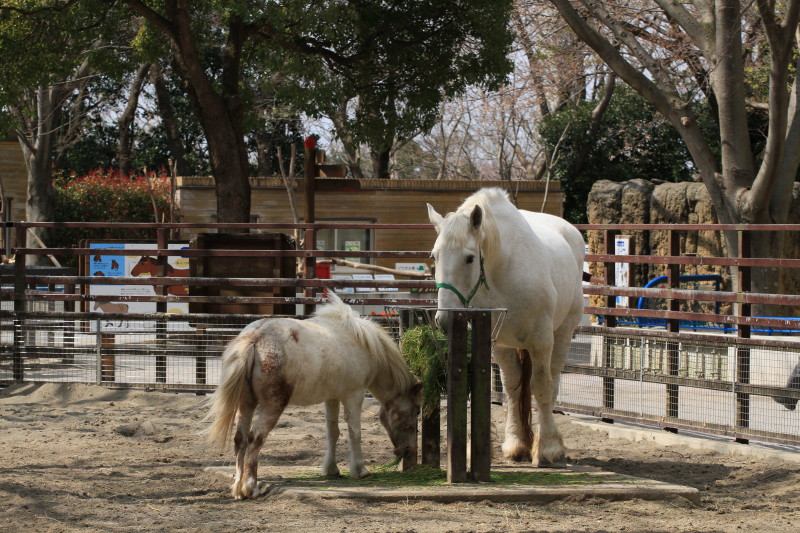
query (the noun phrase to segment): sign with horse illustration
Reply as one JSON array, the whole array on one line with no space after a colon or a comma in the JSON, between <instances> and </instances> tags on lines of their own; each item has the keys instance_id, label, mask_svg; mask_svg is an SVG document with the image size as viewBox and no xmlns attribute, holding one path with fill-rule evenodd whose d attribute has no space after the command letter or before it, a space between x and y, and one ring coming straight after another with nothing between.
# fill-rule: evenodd
<instances>
[{"instance_id":1,"label":"sign with horse illustration","mask_svg":"<svg viewBox=\"0 0 800 533\"><path fill-rule=\"evenodd\" d=\"M104 250L130 250L157 249L156 243L140 242L109 242L95 241L87 243L90 249L97 249L99 253L90 255L83 263L84 275L106 277L149 277L157 275L156 257L137 255L103 255ZM87 303L87 310L106 313L156 313L156 302L148 302L128 301L125 296L156 296L155 286L151 285L115 285L93 284L87 287L88 294L94 296L113 296L114 298L104 301L97 300ZM187 257L169 255L164 276L186 277L189 273L189 261ZM188 313L188 303L169 303L167 311L173 313ZM168 286L167 295L188 295L188 286ZM171 243L167 248L176 250L188 248L188 243ZM125 328L127 324L125 321L117 321L116 327ZM114 324L105 324L104 327L114 327Z\"/></svg>"}]
</instances>

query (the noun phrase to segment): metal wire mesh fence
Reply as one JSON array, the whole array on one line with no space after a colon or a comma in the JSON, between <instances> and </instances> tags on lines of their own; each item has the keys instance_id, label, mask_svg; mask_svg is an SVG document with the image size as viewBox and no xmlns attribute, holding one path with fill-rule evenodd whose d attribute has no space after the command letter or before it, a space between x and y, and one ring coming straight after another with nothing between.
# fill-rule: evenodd
<instances>
[{"instance_id":1,"label":"metal wire mesh fence","mask_svg":"<svg viewBox=\"0 0 800 533\"><path fill-rule=\"evenodd\" d=\"M751 439L800 444L800 417L795 409L800 390L786 387L800 359L800 343L760 338L744 339L697 334L659 335L647 330L619 328L615 333L584 327L576 334L565 372L562 377L558 404L563 408L607 418L652 423L671 429L690 429L731 436L743 440Z\"/></svg>"}]
</instances>

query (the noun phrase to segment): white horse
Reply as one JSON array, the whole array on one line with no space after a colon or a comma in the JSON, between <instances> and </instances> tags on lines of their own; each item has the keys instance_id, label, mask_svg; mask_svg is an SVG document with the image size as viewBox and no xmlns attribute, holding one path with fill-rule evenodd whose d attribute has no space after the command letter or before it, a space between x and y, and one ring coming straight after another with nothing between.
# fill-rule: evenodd
<instances>
[{"instance_id":1,"label":"white horse","mask_svg":"<svg viewBox=\"0 0 800 533\"><path fill-rule=\"evenodd\" d=\"M585 249L583 238L577 229L559 217L519 210L509 201L506 192L498 188L487 188L474 193L455 212L443 217L428 203L429 217L438 234L432 253L434 259L439 309L466 307L504 308L508 311L493 348L493 358L500 366L508 403L503 454L513 460L531 460L538 466L561 464L565 461L566 451L554 420L552 412L573 332L583 314L582 272ZM538 407L539 428L534 441L530 423L531 373L534 394ZM444 324L446 312L439 310L436 318L438 323Z\"/></svg>"},{"instance_id":2,"label":"white horse","mask_svg":"<svg viewBox=\"0 0 800 533\"><path fill-rule=\"evenodd\" d=\"M260 449L287 405L325 404L327 448L322 467L323 475L339 476L335 453L339 434L338 419L340 401L344 406L344 415L348 425L350 446L349 464L351 477L362 478L369 475L362 456L360 420L365 391L369 390L381 404L379 417L391 440L397 457L416 456L416 425L420 404L421 385L410 372L397 346L381 327L368 319L362 318L331 291L328 304L319 308L311 319L303 320L285 318L263 319L248 325L227 347L222 357L222 376L220 385L211 400L211 409L206 418L214 420L208 431L208 440L223 450L235 424L234 445L236 457L236 474L231 493L237 500L258 497L257 470ZM260 408L258 419L252 422L256 406Z\"/></svg>"}]
</instances>

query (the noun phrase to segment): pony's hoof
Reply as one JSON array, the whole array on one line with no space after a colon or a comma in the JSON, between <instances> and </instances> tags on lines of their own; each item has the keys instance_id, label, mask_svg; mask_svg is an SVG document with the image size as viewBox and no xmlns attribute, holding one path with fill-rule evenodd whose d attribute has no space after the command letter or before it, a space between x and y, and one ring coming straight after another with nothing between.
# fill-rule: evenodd
<instances>
[{"instance_id":1,"label":"pony's hoof","mask_svg":"<svg viewBox=\"0 0 800 533\"><path fill-rule=\"evenodd\" d=\"M363 479L371 476L371 474L366 468L360 470L354 471L350 476L354 479Z\"/></svg>"}]
</instances>

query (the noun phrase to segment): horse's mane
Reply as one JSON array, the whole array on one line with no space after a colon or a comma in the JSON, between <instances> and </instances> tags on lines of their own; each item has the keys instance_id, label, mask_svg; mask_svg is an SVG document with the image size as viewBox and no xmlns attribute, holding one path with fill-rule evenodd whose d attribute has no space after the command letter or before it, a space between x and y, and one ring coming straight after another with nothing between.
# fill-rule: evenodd
<instances>
[{"instance_id":1,"label":"horse's mane","mask_svg":"<svg viewBox=\"0 0 800 533\"><path fill-rule=\"evenodd\" d=\"M458 246L464 246L471 231L471 224L470 217L476 205L482 208L482 220L479 238L479 242L484 258L489 261L498 256L500 241L500 234L495 215L500 210L513 206L508 199L507 193L503 189L497 188L485 188L476 192L466 199L456 211L447 215L443 232L447 232L452 243Z\"/></svg>"},{"instance_id":2,"label":"horse's mane","mask_svg":"<svg viewBox=\"0 0 800 533\"><path fill-rule=\"evenodd\" d=\"M416 382L408 368L397 345L380 325L366 318L361 317L353 308L343 302L333 291L329 290L328 295L328 303L320 307L314 312L314 316L326 322L335 322L337 328L345 328L347 332L355 336L366 349L379 366L385 368L389 371L396 386L403 391L409 390Z\"/></svg>"}]
</instances>

